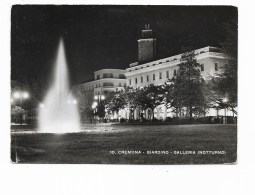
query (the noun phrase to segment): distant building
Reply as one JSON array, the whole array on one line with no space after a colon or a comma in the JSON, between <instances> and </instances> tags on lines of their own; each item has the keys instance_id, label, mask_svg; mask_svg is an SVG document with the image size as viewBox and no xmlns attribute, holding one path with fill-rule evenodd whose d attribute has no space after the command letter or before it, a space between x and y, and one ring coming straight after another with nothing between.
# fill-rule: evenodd
<instances>
[{"instance_id":1,"label":"distant building","mask_svg":"<svg viewBox=\"0 0 255 195\"><path fill-rule=\"evenodd\" d=\"M122 90L126 87L125 70L119 69L100 69L102 70L95 71L94 74L94 80L76 85L72 87L73 92L79 103L79 106L81 110L85 109L87 106L91 106L94 100L94 96L97 95L105 95L111 91Z\"/></svg>"}]
</instances>

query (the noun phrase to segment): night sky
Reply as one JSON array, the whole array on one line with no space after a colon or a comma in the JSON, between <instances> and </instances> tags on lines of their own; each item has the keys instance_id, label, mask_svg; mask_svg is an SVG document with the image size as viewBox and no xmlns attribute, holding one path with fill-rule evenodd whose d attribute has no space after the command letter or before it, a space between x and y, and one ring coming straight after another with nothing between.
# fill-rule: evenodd
<instances>
[{"instance_id":1,"label":"night sky","mask_svg":"<svg viewBox=\"0 0 255 195\"><path fill-rule=\"evenodd\" d=\"M237 11L235 7L219 7L163 6L65 6L27 5L21 6L17 5L12 7L11 28L11 60L12 80L16 80L22 82L32 81L32 78L38 80L47 85L53 69L57 46L60 38L63 36L70 73L71 85L76 84L93 78L93 71L105 68L115 68L126 69L130 63L137 61L137 39L141 37L141 31L144 27L144 23L149 23L155 34L154 35L157 40L157 50L158 58L168 57L180 53L182 47L192 46L195 49L207 46L220 46L220 43L226 38L224 34L224 24L237 19Z\"/></svg>"}]
</instances>

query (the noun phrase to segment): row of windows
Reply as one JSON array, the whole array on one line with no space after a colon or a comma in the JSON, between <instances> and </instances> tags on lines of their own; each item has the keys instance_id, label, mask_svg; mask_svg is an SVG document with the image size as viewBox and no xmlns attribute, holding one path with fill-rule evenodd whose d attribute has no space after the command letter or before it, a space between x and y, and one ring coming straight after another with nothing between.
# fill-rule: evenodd
<instances>
[{"instance_id":1,"label":"row of windows","mask_svg":"<svg viewBox=\"0 0 255 195\"><path fill-rule=\"evenodd\" d=\"M219 66L218 63L215 63L215 71L218 71L219 70ZM228 68L228 64L224 64L225 68Z\"/></svg>"},{"instance_id":2,"label":"row of windows","mask_svg":"<svg viewBox=\"0 0 255 195\"><path fill-rule=\"evenodd\" d=\"M214 66L214 70L217 71L219 70L219 66L218 63L215 63ZM204 64L201 64L201 72L205 71L204 70ZM229 67L227 66L229 65L225 64L225 68Z\"/></svg>"},{"instance_id":3,"label":"row of windows","mask_svg":"<svg viewBox=\"0 0 255 195\"><path fill-rule=\"evenodd\" d=\"M215 63L215 71L218 71L219 69L218 63ZM204 64L201 64L201 72L205 71L204 70ZM166 78L169 79L169 71L166 71ZM162 72L159 72L159 79L162 79ZM150 79L149 75L146 76L146 81L148 82ZM155 81L156 77L156 75L154 74L151 76L153 77L153 81ZM175 76L177 73L176 69L175 68L173 75ZM139 83L138 82L138 78L135 78L135 84ZM129 85L133 84L132 83L131 79L129 79ZM143 77L141 77L140 80L141 83L143 83ZM228 65L226 63L225 65L226 69Z\"/></svg>"},{"instance_id":4,"label":"row of windows","mask_svg":"<svg viewBox=\"0 0 255 195\"><path fill-rule=\"evenodd\" d=\"M104 73L103 76L103 78L113 78L113 73ZM121 79L125 79L125 75L123 74L119 74L119 78ZM100 75L97 75L96 78L97 80L100 79Z\"/></svg>"},{"instance_id":5,"label":"row of windows","mask_svg":"<svg viewBox=\"0 0 255 195\"><path fill-rule=\"evenodd\" d=\"M105 82L105 84L104 82L102 86L107 87L114 87L115 84L111 82ZM92 86L85 86L85 90L90 90L94 89L94 85L90 85ZM120 83L117 85L115 87L124 87L122 86L126 87L126 83L122 84L123 83ZM95 88L100 87L101 87L100 83L98 84L97 85L96 83Z\"/></svg>"},{"instance_id":6,"label":"row of windows","mask_svg":"<svg viewBox=\"0 0 255 195\"><path fill-rule=\"evenodd\" d=\"M170 78L169 75L169 71L166 71L165 75L166 73L166 78L169 79ZM155 81L156 79L156 74L153 74L152 76L152 80ZM147 82L150 81L150 76L148 75L146 75L146 80ZM162 79L162 72L159 72L159 79ZM135 84L139 83L138 82L138 78L135 78ZM143 83L143 77L140 77L140 82ZM175 68L173 75L173 76L176 75L177 71L176 73L176 69ZM131 79L129 79L129 85L133 84L132 83Z\"/></svg>"}]
</instances>

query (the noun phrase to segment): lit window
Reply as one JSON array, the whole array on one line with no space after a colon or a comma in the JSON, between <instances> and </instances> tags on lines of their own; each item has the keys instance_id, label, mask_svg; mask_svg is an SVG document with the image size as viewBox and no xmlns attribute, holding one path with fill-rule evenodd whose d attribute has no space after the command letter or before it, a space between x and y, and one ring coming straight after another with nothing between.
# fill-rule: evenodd
<instances>
[{"instance_id":1,"label":"lit window","mask_svg":"<svg viewBox=\"0 0 255 195\"><path fill-rule=\"evenodd\" d=\"M162 79L162 73L160 71L159 75L159 79Z\"/></svg>"},{"instance_id":2,"label":"lit window","mask_svg":"<svg viewBox=\"0 0 255 195\"><path fill-rule=\"evenodd\" d=\"M204 64L201 64L201 71L204 71Z\"/></svg>"},{"instance_id":3,"label":"lit window","mask_svg":"<svg viewBox=\"0 0 255 195\"><path fill-rule=\"evenodd\" d=\"M155 74L153 74L153 80L155 80Z\"/></svg>"},{"instance_id":4,"label":"lit window","mask_svg":"<svg viewBox=\"0 0 255 195\"><path fill-rule=\"evenodd\" d=\"M147 81L149 81L149 75L147 75Z\"/></svg>"},{"instance_id":5,"label":"lit window","mask_svg":"<svg viewBox=\"0 0 255 195\"><path fill-rule=\"evenodd\" d=\"M169 71L166 71L166 78L169 78Z\"/></svg>"},{"instance_id":6,"label":"lit window","mask_svg":"<svg viewBox=\"0 0 255 195\"><path fill-rule=\"evenodd\" d=\"M218 63L215 63L215 71L218 71Z\"/></svg>"}]
</instances>

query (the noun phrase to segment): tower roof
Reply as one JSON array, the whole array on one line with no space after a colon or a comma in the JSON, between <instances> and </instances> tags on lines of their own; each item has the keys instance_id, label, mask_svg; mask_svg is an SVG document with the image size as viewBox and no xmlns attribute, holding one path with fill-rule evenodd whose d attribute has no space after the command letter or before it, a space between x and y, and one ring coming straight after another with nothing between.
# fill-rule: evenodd
<instances>
[{"instance_id":1,"label":"tower roof","mask_svg":"<svg viewBox=\"0 0 255 195\"><path fill-rule=\"evenodd\" d=\"M145 24L145 29L142 30L142 39L148 38L152 38L152 29L150 28L150 24Z\"/></svg>"}]
</instances>

